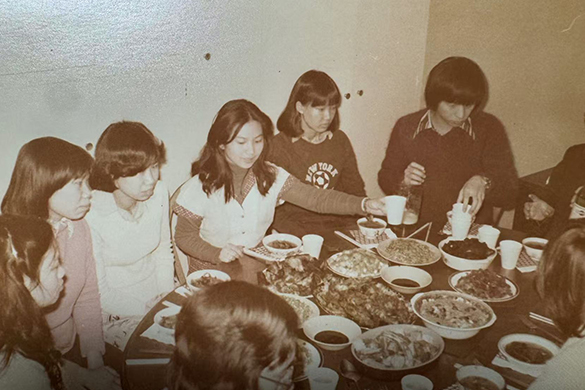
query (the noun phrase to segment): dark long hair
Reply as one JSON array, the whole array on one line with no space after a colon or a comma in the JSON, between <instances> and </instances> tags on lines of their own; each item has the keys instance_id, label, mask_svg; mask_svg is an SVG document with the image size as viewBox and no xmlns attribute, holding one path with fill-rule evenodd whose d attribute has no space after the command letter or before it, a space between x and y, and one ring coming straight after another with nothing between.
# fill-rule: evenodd
<instances>
[{"instance_id":1,"label":"dark long hair","mask_svg":"<svg viewBox=\"0 0 585 390\"><path fill-rule=\"evenodd\" d=\"M4 214L0 216L0 303L0 349L3 353L3 357L0 363L0 371L8 366L13 354L18 353L43 365L48 375L53 389L62 389L63 385L59 367L60 353L55 349L51 332L41 308L37 304L25 284L24 277L28 277L32 282L38 284L40 276L39 271L45 254L54 242L53 230L47 221L36 217Z\"/></svg>"},{"instance_id":2,"label":"dark long hair","mask_svg":"<svg viewBox=\"0 0 585 390\"><path fill-rule=\"evenodd\" d=\"M93 159L90 154L80 147L58 138L52 137L41 137L33 140L24 145L19 152L8 189L3 199L1 207L3 213L37 216L47 220L49 216L49 200L53 194L72 180L82 178L90 174L93 163Z\"/></svg>"},{"instance_id":3,"label":"dark long hair","mask_svg":"<svg viewBox=\"0 0 585 390\"><path fill-rule=\"evenodd\" d=\"M548 314L563 333L568 336L582 337L585 329L585 225L570 225L566 231L555 240L547 245L539 264L536 282L537 290L543 299L545 308Z\"/></svg>"},{"instance_id":4,"label":"dark long hair","mask_svg":"<svg viewBox=\"0 0 585 390\"><path fill-rule=\"evenodd\" d=\"M302 135L303 131L301 125L301 116L296 107L296 103L299 102L303 105L309 105L313 107L326 106L339 106L341 103L341 94L334 80L324 72L313 70L309 70L299 77L292 90L287 103L277 122L277 129L291 137L297 137ZM330 131L334 131L338 129L340 124L339 113L337 112L328 129Z\"/></svg>"},{"instance_id":5,"label":"dark long hair","mask_svg":"<svg viewBox=\"0 0 585 390\"><path fill-rule=\"evenodd\" d=\"M229 101L223 105L217 114L208 133L207 142L203 148L199 159L192 164L191 171L192 176L198 175L203 185L203 189L208 196L224 187L226 204L234 197L233 175L221 146L225 146L235 139L244 125L251 121L256 121L261 125L264 142L264 148L257 160L251 168L256 178L258 189L262 196L266 195L276 179L276 170L266 162L270 139L274 136L274 129L270 118L251 102L243 99Z\"/></svg>"},{"instance_id":6,"label":"dark long hair","mask_svg":"<svg viewBox=\"0 0 585 390\"><path fill-rule=\"evenodd\" d=\"M425 98L427 107L432 110L436 110L441 101L465 105L475 105L474 110L478 109L485 103L487 96L487 81L483 72L477 63L465 57L448 57L437 64L430 72L427 81L425 89Z\"/></svg>"},{"instance_id":7,"label":"dark long hair","mask_svg":"<svg viewBox=\"0 0 585 390\"><path fill-rule=\"evenodd\" d=\"M280 297L263 288L239 281L231 281L208 287L190 297L179 314L175 334L177 346L172 358L169 379L169 390L198 389L220 389L225 390L248 389L258 389L258 380L263 369L267 367L275 368L283 364L296 350L296 331L298 327L298 318L291 306Z\"/></svg>"},{"instance_id":8,"label":"dark long hair","mask_svg":"<svg viewBox=\"0 0 585 390\"><path fill-rule=\"evenodd\" d=\"M163 165L166 161L166 150L164 145L146 126L139 122L121 121L110 125L104 130L97 143L95 153L96 163L89 182L92 188L108 192L112 192L116 190L114 182L117 178L134 176L155 164Z\"/></svg>"}]
</instances>

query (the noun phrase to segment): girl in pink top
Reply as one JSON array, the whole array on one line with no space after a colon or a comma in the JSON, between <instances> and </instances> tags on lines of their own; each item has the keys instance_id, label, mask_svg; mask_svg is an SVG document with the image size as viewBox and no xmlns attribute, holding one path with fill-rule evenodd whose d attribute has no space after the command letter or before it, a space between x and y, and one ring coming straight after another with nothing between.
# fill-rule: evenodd
<instances>
[{"instance_id":1,"label":"girl in pink top","mask_svg":"<svg viewBox=\"0 0 585 390\"><path fill-rule=\"evenodd\" d=\"M91 193L88 183L89 174L93 164L93 159L87 152L78 146L54 137L43 137L31 141L23 146L18 155L8 190L2 202L2 213L38 216L49 221L53 227L63 265L67 276L64 291L57 302L46 309L46 318L53 336L56 348L63 354L72 350L77 335L79 336L81 355L87 359L88 368L95 369L103 367L103 357L105 346L102 328L101 308L89 227L83 219L90 207Z\"/></svg>"}]
</instances>

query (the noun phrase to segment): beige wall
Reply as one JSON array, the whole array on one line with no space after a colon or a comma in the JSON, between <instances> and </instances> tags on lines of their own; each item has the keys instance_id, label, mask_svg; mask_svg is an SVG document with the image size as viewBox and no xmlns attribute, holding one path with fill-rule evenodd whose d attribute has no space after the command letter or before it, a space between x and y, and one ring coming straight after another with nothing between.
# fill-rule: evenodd
<instances>
[{"instance_id":1,"label":"beige wall","mask_svg":"<svg viewBox=\"0 0 585 390\"><path fill-rule=\"evenodd\" d=\"M392 124L400 116L419 107L430 1L344 0L269 0L203 1L163 0L79 2L30 0L23 2L0 2L0 182L0 195L5 192L18 150L22 144L35 137L53 134L78 144L94 143L108 124L122 119L142 121L167 144L169 160L162 173L171 190L188 177L190 163L199 153L214 115L226 100L243 97L252 100L275 120L282 110L295 80L304 71L315 68L328 72L338 83L342 93L351 93L340 109L343 129L349 134L358 155L359 166L370 194L380 193L376 179ZM357 96L357 90L364 90L363 96Z\"/></svg>"},{"instance_id":2,"label":"beige wall","mask_svg":"<svg viewBox=\"0 0 585 390\"><path fill-rule=\"evenodd\" d=\"M506 125L520 175L526 175L555 165L561 158L566 148L573 144L585 142L584 112L585 108L585 3L581 0L497 0L491 1L448 0L431 2L425 65L425 75L441 59L454 55L467 56L478 62L485 72L489 81L490 97L486 110L498 116Z\"/></svg>"}]
</instances>

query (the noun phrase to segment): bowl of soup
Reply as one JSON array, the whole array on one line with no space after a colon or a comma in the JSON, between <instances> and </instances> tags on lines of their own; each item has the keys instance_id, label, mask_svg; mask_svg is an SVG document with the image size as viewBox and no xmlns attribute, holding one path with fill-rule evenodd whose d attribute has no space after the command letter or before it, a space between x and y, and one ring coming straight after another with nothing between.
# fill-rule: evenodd
<instances>
[{"instance_id":1,"label":"bowl of soup","mask_svg":"<svg viewBox=\"0 0 585 390\"><path fill-rule=\"evenodd\" d=\"M387 222L382 219L376 218L369 219L365 217L358 219L357 224L360 231L365 237L370 238L375 238L383 234L387 226Z\"/></svg>"},{"instance_id":2,"label":"bowl of soup","mask_svg":"<svg viewBox=\"0 0 585 390\"><path fill-rule=\"evenodd\" d=\"M269 251L277 255L285 257L288 255L299 251L301 247L302 243L301 239L295 236L290 234L276 233L265 236L262 242L265 248Z\"/></svg>"},{"instance_id":3,"label":"bowl of soup","mask_svg":"<svg viewBox=\"0 0 585 390\"><path fill-rule=\"evenodd\" d=\"M308 319L303 324L303 330L308 339L323 349L333 351L337 351L348 347L357 337L361 335L361 328L354 322L344 317L332 315L325 315Z\"/></svg>"},{"instance_id":4,"label":"bowl of soup","mask_svg":"<svg viewBox=\"0 0 585 390\"><path fill-rule=\"evenodd\" d=\"M458 369L456 375L458 383L466 390L503 390L506 385L504 378L496 371L483 366L473 365L466 366L463 366Z\"/></svg>"},{"instance_id":5,"label":"bowl of soup","mask_svg":"<svg viewBox=\"0 0 585 390\"><path fill-rule=\"evenodd\" d=\"M535 261L539 261L545 248L548 243L547 239L535 237L529 237L522 240L523 247L527 254Z\"/></svg>"},{"instance_id":6,"label":"bowl of soup","mask_svg":"<svg viewBox=\"0 0 585 390\"><path fill-rule=\"evenodd\" d=\"M558 353L560 349L555 343L537 335L529 334L511 334L502 337L498 343L498 348L508 361L514 365L527 369L533 372L540 372L544 367L544 365Z\"/></svg>"},{"instance_id":7,"label":"bowl of soup","mask_svg":"<svg viewBox=\"0 0 585 390\"><path fill-rule=\"evenodd\" d=\"M186 279L188 288L193 292L198 291L203 288L220 283L231 280L230 276L226 273L218 270L210 269L205 270L199 270L192 273L188 275Z\"/></svg>"},{"instance_id":8,"label":"bowl of soup","mask_svg":"<svg viewBox=\"0 0 585 390\"><path fill-rule=\"evenodd\" d=\"M381 276L384 281L389 284L391 288L400 293L407 294L414 294L420 291L430 285L433 279L429 272L419 268L408 266L385 266L381 272Z\"/></svg>"}]
</instances>

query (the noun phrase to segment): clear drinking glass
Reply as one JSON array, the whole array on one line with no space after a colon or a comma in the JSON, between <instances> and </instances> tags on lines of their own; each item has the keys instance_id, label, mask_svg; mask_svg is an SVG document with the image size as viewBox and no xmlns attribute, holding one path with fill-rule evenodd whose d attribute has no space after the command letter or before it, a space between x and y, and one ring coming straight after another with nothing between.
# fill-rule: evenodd
<instances>
[{"instance_id":1,"label":"clear drinking glass","mask_svg":"<svg viewBox=\"0 0 585 390\"><path fill-rule=\"evenodd\" d=\"M422 203L422 185L411 185L401 184L398 195L406 197L407 199L402 223L405 225L415 225L418 221L419 215Z\"/></svg>"}]
</instances>

